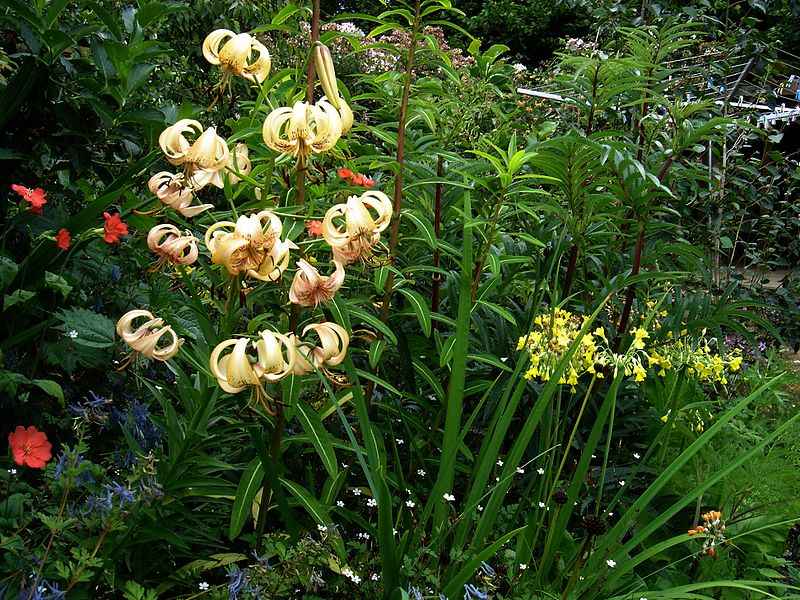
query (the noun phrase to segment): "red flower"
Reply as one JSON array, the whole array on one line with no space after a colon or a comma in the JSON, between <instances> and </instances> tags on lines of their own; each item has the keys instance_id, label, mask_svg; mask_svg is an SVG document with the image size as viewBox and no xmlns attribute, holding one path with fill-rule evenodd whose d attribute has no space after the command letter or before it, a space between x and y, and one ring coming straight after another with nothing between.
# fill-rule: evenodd
<instances>
[{"instance_id":1,"label":"red flower","mask_svg":"<svg viewBox=\"0 0 800 600\"><path fill-rule=\"evenodd\" d=\"M104 240L109 243L120 243L119 236L128 234L128 226L120 220L120 216L118 213L114 215L104 212L105 223L104 224Z\"/></svg>"},{"instance_id":2,"label":"red flower","mask_svg":"<svg viewBox=\"0 0 800 600\"><path fill-rule=\"evenodd\" d=\"M352 178L352 183L355 185L364 185L365 178L364 175L360 174L355 174Z\"/></svg>"},{"instance_id":3,"label":"red flower","mask_svg":"<svg viewBox=\"0 0 800 600\"><path fill-rule=\"evenodd\" d=\"M338 176L341 178L351 178L353 177L353 173L351 170L344 168L339 168L338 171Z\"/></svg>"},{"instance_id":4,"label":"red flower","mask_svg":"<svg viewBox=\"0 0 800 600\"><path fill-rule=\"evenodd\" d=\"M370 188L375 186L375 182L371 179L370 178L366 178L363 184L365 187Z\"/></svg>"},{"instance_id":5,"label":"red flower","mask_svg":"<svg viewBox=\"0 0 800 600\"><path fill-rule=\"evenodd\" d=\"M21 466L27 465L32 468L44 468L46 462L52 458L51 450L52 446L44 433L39 431L33 426L26 428L22 426L17 426L15 432L9 433L8 437L15 462Z\"/></svg>"},{"instance_id":6,"label":"red flower","mask_svg":"<svg viewBox=\"0 0 800 600\"><path fill-rule=\"evenodd\" d=\"M323 223L318 220L309 221L306 227L308 231L311 235L318 236L322 236L322 231Z\"/></svg>"},{"instance_id":7,"label":"red flower","mask_svg":"<svg viewBox=\"0 0 800 600\"><path fill-rule=\"evenodd\" d=\"M31 204L31 212L34 214L41 214L43 205L47 203L46 194L42 188L31 189L14 183L11 188L22 196L23 200Z\"/></svg>"},{"instance_id":8,"label":"red flower","mask_svg":"<svg viewBox=\"0 0 800 600\"><path fill-rule=\"evenodd\" d=\"M55 239L57 247L62 250L67 250L71 242L71 236L66 228L61 228L56 236L56 239Z\"/></svg>"}]
</instances>

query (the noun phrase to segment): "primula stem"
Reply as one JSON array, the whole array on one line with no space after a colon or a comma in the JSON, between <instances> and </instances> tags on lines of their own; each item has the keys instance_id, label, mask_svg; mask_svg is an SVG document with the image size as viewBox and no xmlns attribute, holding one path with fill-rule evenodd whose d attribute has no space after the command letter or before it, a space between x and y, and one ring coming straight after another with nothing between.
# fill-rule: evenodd
<instances>
[{"instance_id":1,"label":"primula stem","mask_svg":"<svg viewBox=\"0 0 800 600\"><path fill-rule=\"evenodd\" d=\"M660 468L665 458L668 448L673 425L677 417L678 407L681 392L685 376L685 372L682 370L677 373L677 379L671 395L671 403L666 424L666 436L661 446L656 464Z\"/></svg>"}]
</instances>

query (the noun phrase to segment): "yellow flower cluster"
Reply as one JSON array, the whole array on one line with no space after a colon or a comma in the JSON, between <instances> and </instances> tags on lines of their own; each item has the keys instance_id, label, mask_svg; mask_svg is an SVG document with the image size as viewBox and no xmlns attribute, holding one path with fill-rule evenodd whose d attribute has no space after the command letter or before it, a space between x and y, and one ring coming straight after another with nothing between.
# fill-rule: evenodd
<instances>
[{"instance_id":1,"label":"yellow flower cluster","mask_svg":"<svg viewBox=\"0 0 800 600\"><path fill-rule=\"evenodd\" d=\"M517 349L525 349L530 353L531 368L523 375L527 379L537 378L544 382L549 381L557 365L572 346L588 317L580 317L562 309L555 309L552 315L540 315L535 318L533 331L526 336L520 338ZM603 376L602 369L607 363L607 341L604 330L599 327L593 331L587 332L581 340L579 346L571 358L565 373L557 383L570 385L573 392L580 376L585 373L595 374L599 377Z\"/></svg>"},{"instance_id":2,"label":"yellow flower cluster","mask_svg":"<svg viewBox=\"0 0 800 600\"><path fill-rule=\"evenodd\" d=\"M709 346L708 340L704 336L694 340L688 337L671 341L657 348L651 348L647 354L649 366L657 369L657 374L663 377L669 371L677 372L685 369L687 374L701 381L717 383L724 385L728 383L727 377L728 373L738 371L741 367L743 358L740 349L735 349L731 354L721 355Z\"/></svg>"},{"instance_id":3,"label":"yellow flower cluster","mask_svg":"<svg viewBox=\"0 0 800 600\"><path fill-rule=\"evenodd\" d=\"M702 381L727 384L727 375L740 369L742 361L741 351L737 349L729 355L722 355L710 346L704 330L703 336L696 340L689 338L684 330L680 339L674 339L670 333L666 343L648 345L652 333L643 327L634 328L631 333L633 339L627 352L623 354L614 353L609 347L606 335L602 327L598 327L586 333L579 343L558 383L569 385L574 393L579 379L585 372L602 379L604 370L610 370L616 375L620 371L639 382L645 381L650 367L662 378L670 371L676 372L684 370L690 376ZM550 313L536 316L533 331L519 339L517 350L525 349L529 353L531 366L523 376L527 379L537 379L543 382L549 381L559 363L575 343L579 333L588 319L559 308ZM649 321L653 333L662 327L657 317L666 315L664 310Z\"/></svg>"}]
</instances>

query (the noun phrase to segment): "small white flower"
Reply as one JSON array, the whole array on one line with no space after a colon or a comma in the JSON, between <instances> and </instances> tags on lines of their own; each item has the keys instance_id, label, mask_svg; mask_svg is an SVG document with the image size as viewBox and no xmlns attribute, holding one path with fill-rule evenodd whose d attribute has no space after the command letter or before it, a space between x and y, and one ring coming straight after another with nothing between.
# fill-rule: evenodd
<instances>
[{"instance_id":1,"label":"small white flower","mask_svg":"<svg viewBox=\"0 0 800 600\"><path fill-rule=\"evenodd\" d=\"M526 570L527 568L527 564L519 564L519 570L522 571Z\"/></svg>"},{"instance_id":2,"label":"small white flower","mask_svg":"<svg viewBox=\"0 0 800 600\"><path fill-rule=\"evenodd\" d=\"M203 582L199 584L199 590L203 591L208 590L210 586L209 585L207 582Z\"/></svg>"},{"instance_id":3,"label":"small white flower","mask_svg":"<svg viewBox=\"0 0 800 600\"><path fill-rule=\"evenodd\" d=\"M327 526L320 524L318 524L317 527L320 532L327 532Z\"/></svg>"},{"instance_id":4,"label":"small white flower","mask_svg":"<svg viewBox=\"0 0 800 600\"><path fill-rule=\"evenodd\" d=\"M423 469L418 469L417 472L418 475L423 477L426 475L426 471Z\"/></svg>"},{"instance_id":5,"label":"small white flower","mask_svg":"<svg viewBox=\"0 0 800 600\"><path fill-rule=\"evenodd\" d=\"M404 440L400 438L396 438L396 440L395 440L398 445L400 445L404 444Z\"/></svg>"},{"instance_id":6,"label":"small white flower","mask_svg":"<svg viewBox=\"0 0 800 600\"><path fill-rule=\"evenodd\" d=\"M17 469L11 469L7 471L12 475L16 475L17 473Z\"/></svg>"},{"instance_id":7,"label":"small white flower","mask_svg":"<svg viewBox=\"0 0 800 600\"><path fill-rule=\"evenodd\" d=\"M451 502L455 501L455 496L451 494L447 493L446 492L443 496L443 499L446 501Z\"/></svg>"},{"instance_id":8,"label":"small white flower","mask_svg":"<svg viewBox=\"0 0 800 600\"><path fill-rule=\"evenodd\" d=\"M634 459L639 460L641 457L639 453L634 453L633 456ZM644 600L646 600L645 598Z\"/></svg>"},{"instance_id":9,"label":"small white flower","mask_svg":"<svg viewBox=\"0 0 800 600\"><path fill-rule=\"evenodd\" d=\"M362 492L361 493L361 489L357 488L356 488L354 489L353 490L353 495L358 496L360 496Z\"/></svg>"},{"instance_id":10,"label":"small white flower","mask_svg":"<svg viewBox=\"0 0 800 600\"><path fill-rule=\"evenodd\" d=\"M368 540L369 540L370 537L368 533L364 532L360 532L362 533L358 533L357 536L359 539Z\"/></svg>"},{"instance_id":11,"label":"small white flower","mask_svg":"<svg viewBox=\"0 0 800 600\"><path fill-rule=\"evenodd\" d=\"M503 363L507 362L508 358L509 357L501 357L500 359Z\"/></svg>"},{"instance_id":12,"label":"small white flower","mask_svg":"<svg viewBox=\"0 0 800 600\"><path fill-rule=\"evenodd\" d=\"M540 501L538 504L539 508L545 508L546 506L546 504L545 503Z\"/></svg>"},{"instance_id":13,"label":"small white flower","mask_svg":"<svg viewBox=\"0 0 800 600\"><path fill-rule=\"evenodd\" d=\"M609 568L613 568L616 567L616 562L610 559L609 558L606 562Z\"/></svg>"},{"instance_id":14,"label":"small white flower","mask_svg":"<svg viewBox=\"0 0 800 600\"><path fill-rule=\"evenodd\" d=\"M347 469L349 465L346 463L342 462L341 465L343 469Z\"/></svg>"},{"instance_id":15,"label":"small white flower","mask_svg":"<svg viewBox=\"0 0 800 600\"><path fill-rule=\"evenodd\" d=\"M343 508L345 505L343 501L340 500L336 502L337 506L338 507Z\"/></svg>"},{"instance_id":16,"label":"small white flower","mask_svg":"<svg viewBox=\"0 0 800 600\"><path fill-rule=\"evenodd\" d=\"M478 505L477 508L478 512L482 512L484 509L482 505Z\"/></svg>"},{"instance_id":17,"label":"small white flower","mask_svg":"<svg viewBox=\"0 0 800 600\"><path fill-rule=\"evenodd\" d=\"M540 475L544 475L545 471L543 467L542 469L541 467L537 469L537 473Z\"/></svg>"},{"instance_id":18,"label":"small white flower","mask_svg":"<svg viewBox=\"0 0 800 600\"><path fill-rule=\"evenodd\" d=\"M497 463L497 466L501 467L505 464L504 463L501 459L498 459L496 465Z\"/></svg>"},{"instance_id":19,"label":"small white flower","mask_svg":"<svg viewBox=\"0 0 800 600\"><path fill-rule=\"evenodd\" d=\"M516 472L520 474L524 474L524 469L520 467L519 466L516 470Z\"/></svg>"},{"instance_id":20,"label":"small white flower","mask_svg":"<svg viewBox=\"0 0 800 600\"><path fill-rule=\"evenodd\" d=\"M372 573L374 574L371 574L370 579L373 581L379 581L380 579L380 575L376 573Z\"/></svg>"},{"instance_id":21,"label":"small white flower","mask_svg":"<svg viewBox=\"0 0 800 600\"><path fill-rule=\"evenodd\" d=\"M609 512L608 515L608 517L613 517L614 512L613 514L613 512Z\"/></svg>"},{"instance_id":22,"label":"small white flower","mask_svg":"<svg viewBox=\"0 0 800 600\"><path fill-rule=\"evenodd\" d=\"M625 480L621 480L620 479L619 484L621 487L625 485Z\"/></svg>"},{"instance_id":23,"label":"small white flower","mask_svg":"<svg viewBox=\"0 0 800 600\"><path fill-rule=\"evenodd\" d=\"M79 335L78 331L73 329L68 332L68 337L74 339L78 337Z\"/></svg>"},{"instance_id":24,"label":"small white flower","mask_svg":"<svg viewBox=\"0 0 800 600\"><path fill-rule=\"evenodd\" d=\"M594 455L593 453L591 456L592 459L595 459L596 457L595 453Z\"/></svg>"},{"instance_id":25,"label":"small white flower","mask_svg":"<svg viewBox=\"0 0 800 600\"><path fill-rule=\"evenodd\" d=\"M415 503L413 500L409 499L406 502L406 506L409 508L413 508L415 507Z\"/></svg>"},{"instance_id":26,"label":"small white flower","mask_svg":"<svg viewBox=\"0 0 800 600\"><path fill-rule=\"evenodd\" d=\"M398 530L393 528L393 535L398 535Z\"/></svg>"},{"instance_id":27,"label":"small white flower","mask_svg":"<svg viewBox=\"0 0 800 600\"><path fill-rule=\"evenodd\" d=\"M367 501L367 506L372 508L377 506L377 501L373 498L369 498Z\"/></svg>"}]
</instances>

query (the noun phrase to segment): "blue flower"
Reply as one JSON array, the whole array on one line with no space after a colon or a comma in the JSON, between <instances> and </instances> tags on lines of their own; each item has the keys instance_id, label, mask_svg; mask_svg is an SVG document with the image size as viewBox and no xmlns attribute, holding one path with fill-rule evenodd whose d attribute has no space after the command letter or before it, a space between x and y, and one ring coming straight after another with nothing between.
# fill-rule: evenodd
<instances>
[{"instance_id":1,"label":"blue flower","mask_svg":"<svg viewBox=\"0 0 800 600\"><path fill-rule=\"evenodd\" d=\"M424 599L419 589L420 588L409 586L408 590L408 593L412 600L424 600Z\"/></svg>"},{"instance_id":2,"label":"blue flower","mask_svg":"<svg viewBox=\"0 0 800 600\"><path fill-rule=\"evenodd\" d=\"M481 590L472 584L464 584L465 591L464 600L488 600L489 596L488 592Z\"/></svg>"},{"instance_id":3,"label":"blue flower","mask_svg":"<svg viewBox=\"0 0 800 600\"><path fill-rule=\"evenodd\" d=\"M494 577L496 573L494 569L487 563L486 562L482 562L481 567L481 571L488 577Z\"/></svg>"},{"instance_id":4,"label":"blue flower","mask_svg":"<svg viewBox=\"0 0 800 600\"><path fill-rule=\"evenodd\" d=\"M245 587L248 583L249 579L246 570L242 570L235 566L234 569L226 576L232 581L228 584L229 594L229 600L238 600L239 594Z\"/></svg>"},{"instance_id":5,"label":"blue flower","mask_svg":"<svg viewBox=\"0 0 800 600\"><path fill-rule=\"evenodd\" d=\"M24 589L19 592L18 600L42 600L65 600L65 592L59 589L57 584L54 584L46 580L40 580L31 594L31 589Z\"/></svg>"}]
</instances>

